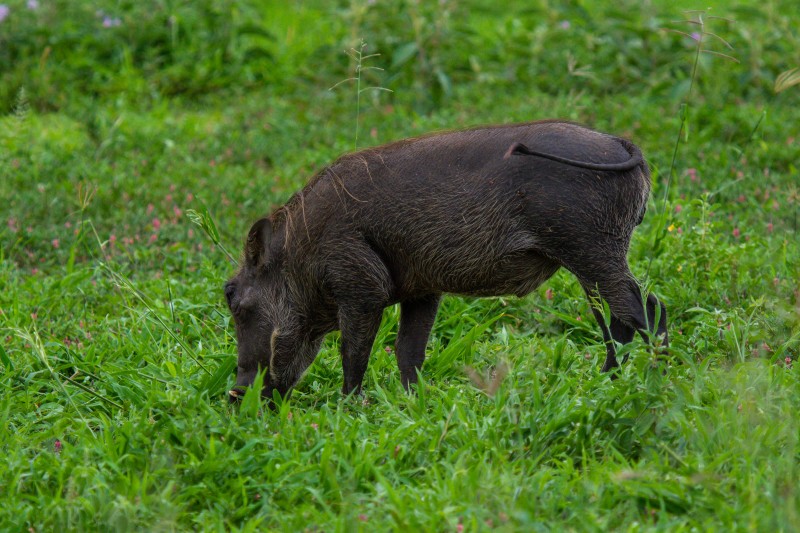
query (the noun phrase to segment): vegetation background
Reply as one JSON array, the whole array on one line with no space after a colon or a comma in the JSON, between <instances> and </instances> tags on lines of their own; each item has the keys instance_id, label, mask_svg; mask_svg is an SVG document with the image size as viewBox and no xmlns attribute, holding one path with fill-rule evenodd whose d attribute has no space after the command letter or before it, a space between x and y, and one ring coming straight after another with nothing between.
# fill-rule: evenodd
<instances>
[{"instance_id":1,"label":"vegetation background","mask_svg":"<svg viewBox=\"0 0 800 533\"><path fill-rule=\"evenodd\" d=\"M374 531L413 528L430 531L527 530L796 530L800 521L800 284L798 159L800 155L800 87L794 86L800 61L800 14L795 0L547 1L500 4L486 0L296 1L152 0L4 0L0 5L0 277L0 530L243 530ZM387 309L361 398L343 399L335 334L290 399L272 413L251 393L238 408L225 401L235 366L235 338L221 292L250 222L284 201L319 168L344 152L434 130L554 117L573 120L629 137L642 147L653 170L654 190L648 215L634 237L630 258L634 272L668 304L672 348L661 363L638 341L616 382L598 372L605 349L577 282L563 271L529 298L447 299L439 313L418 394L403 393L391 350L397 330L397 309Z\"/></svg>"}]
</instances>

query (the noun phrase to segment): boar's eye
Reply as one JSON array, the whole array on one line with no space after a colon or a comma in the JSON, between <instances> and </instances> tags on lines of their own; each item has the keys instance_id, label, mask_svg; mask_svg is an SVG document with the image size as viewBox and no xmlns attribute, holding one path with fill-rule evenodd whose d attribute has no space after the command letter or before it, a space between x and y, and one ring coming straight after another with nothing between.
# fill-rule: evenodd
<instances>
[{"instance_id":1,"label":"boar's eye","mask_svg":"<svg viewBox=\"0 0 800 533\"><path fill-rule=\"evenodd\" d=\"M228 306L231 307L233 297L235 293L236 289L236 284L233 282L227 282L224 287L224 291Z\"/></svg>"}]
</instances>

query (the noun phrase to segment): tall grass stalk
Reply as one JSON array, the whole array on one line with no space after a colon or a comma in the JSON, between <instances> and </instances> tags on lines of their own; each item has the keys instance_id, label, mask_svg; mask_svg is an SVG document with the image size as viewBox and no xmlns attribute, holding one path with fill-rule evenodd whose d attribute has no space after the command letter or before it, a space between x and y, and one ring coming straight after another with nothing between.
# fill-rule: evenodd
<instances>
[{"instance_id":1,"label":"tall grass stalk","mask_svg":"<svg viewBox=\"0 0 800 533\"><path fill-rule=\"evenodd\" d=\"M69 404L87 428L92 435L95 435L89 422L77 405L72 396L66 388L59 375L50 363L47 352L35 324L31 330L16 328L12 330L17 336L28 344L41 362L46 368L51 378L55 383Z\"/></svg>"},{"instance_id":2,"label":"tall grass stalk","mask_svg":"<svg viewBox=\"0 0 800 533\"><path fill-rule=\"evenodd\" d=\"M689 106L697 77L699 61L702 53L723 57L738 63L737 59L732 56L712 50L704 47L704 41L706 36L712 37L723 43L729 50L733 50L732 45L720 36L707 30L704 16L706 11L697 10L685 12L689 15L696 15L696 19L679 21L696 27L700 30L690 33L669 28L667 30L684 36L696 41L689 87L686 95L679 109L680 126L676 136L666 182L662 204L662 210L666 212L671 182L677 160L678 149L682 138L687 143L689 137L687 124ZM731 20L723 17L707 16L706 19L718 19L732 22Z\"/></svg>"},{"instance_id":3,"label":"tall grass stalk","mask_svg":"<svg viewBox=\"0 0 800 533\"><path fill-rule=\"evenodd\" d=\"M213 219L207 209L203 207L202 211L191 209L187 210L186 215L190 221L202 229L205 234L210 238L215 245L221 249L232 265L238 266L238 262L225 246L222 242L216 225Z\"/></svg>"},{"instance_id":4,"label":"tall grass stalk","mask_svg":"<svg viewBox=\"0 0 800 533\"><path fill-rule=\"evenodd\" d=\"M669 167L667 172L660 214L658 218L658 231L653 243L653 249L657 248L667 231L669 215L667 208L672 179L675 172L680 144L689 141L689 111L693 92L698 75L698 70L701 54L705 53L738 62L736 58L727 54L708 49L704 45L707 36L719 41L730 50L734 50L732 45L720 36L706 29L706 19L718 19L733 22L725 17L705 16L705 11L695 10L684 13L697 18L675 22L687 24L699 30L691 33L671 28L665 28L665 31L676 33L695 41L694 54L688 90L679 108L678 114L680 119L680 123L673 147ZM645 282L648 281L655 254L650 255L645 276Z\"/></svg>"},{"instance_id":5,"label":"tall grass stalk","mask_svg":"<svg viewBox=\"0 0 800 533\"><path fill-rule=\"evenodd\" d=\"M146 295L135 286L132 281L122 274L113 269L109 264L104 262L99 266L106 271L117 286L135 297L148 311L155 322L171 337L179 344L196 365L206 373L210 375L213 373L200 362L198 354L178 335L171 328L158 314Z\"/></svg>"},{"instance_id":6,"label":"tall grass stalk","mask_svg":"<svg viewBox=\"0 0 800 533\"><path fill-rule=\"evenodd\" d=\"M353 147L354 151L358 149L358 141L360 124L361 94L369 90L392 92L390 89L380 86L370 86L362 88L363 72L372 70L377 71L383 71L383 68L372 66L364 66L365 61L380 56L379 53L364 55L364 51L367 45L362 38L358 47L345 52L349 56L355 61L355 76L342 80L328 89L331 91L343 84L351 81L355 82L356 88L355 92L356 98L356 112L355 133Z\"/></svg>"}]
</instances>

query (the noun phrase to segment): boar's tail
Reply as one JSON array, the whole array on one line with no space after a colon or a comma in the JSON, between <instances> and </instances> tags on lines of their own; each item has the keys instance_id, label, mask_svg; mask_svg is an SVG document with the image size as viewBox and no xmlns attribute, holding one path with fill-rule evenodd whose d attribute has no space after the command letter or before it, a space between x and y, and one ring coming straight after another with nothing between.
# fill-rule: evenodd
<instances>
[{"instance_id":1,"label":"boar's tail","mask_svg":"<svg viewBox=\"0 0 800 533\"><path fill-rule=\"evenodd\" d=\"M508 159L513 155L525 155L536 156L573 166L590 170L607 171L624 171L634 169L643 162L642 156L638 149L634 148L634 152L628 160L620 163L595 163L578 161L552 154L535 151L530 149L521 143L515 142L509 148L504 155L504 159Z\"/></svg>"}]
</instances>

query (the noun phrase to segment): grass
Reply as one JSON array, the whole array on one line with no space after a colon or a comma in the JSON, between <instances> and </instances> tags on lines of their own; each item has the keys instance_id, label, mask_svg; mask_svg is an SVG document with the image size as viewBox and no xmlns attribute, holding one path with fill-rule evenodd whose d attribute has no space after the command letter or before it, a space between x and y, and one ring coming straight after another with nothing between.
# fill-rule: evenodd
<instances>
[{"instance_id":1,"label":"grass","mask_svg":"<svg viewBox=\"0 0 800 533\"><path fill-rule=\"evenodd\" d=\"M704 28L732 43L733 51L706 37L702 45L735 57L739 63L697 51L697 40L658 28L695 31L676 3L622 8L611 2L555 7L543 2L499 12L484 1L467 4L398 2L333 9L322 3L278 6L245 1L240 11L213 2L158 4L146 11L109 2L99 7L122 24L104 29L103 19L77 2L60 3L69 17L14 1L0 27L0 206L0 448L0 529L7 530L431 530L794 530L800 518L800 393L800 303L798 86L774 94L774 78L800 63L791 1L716 3L711 13L736 20L704 19ZM239 407L228 406L224 393L234 381L236 344L221 289L251 221L286 200L317 169L351 148L358 124L360 147L440 129L549 117L564 117L629 137L641 146L653 170L654 192L645 221L635 234L630 255L631 268L667 303L672 347L666 361L656 361L639 340L616 382L599 372L605 348L577 280L562 271L529 298L445 299L434 329L419 391L405 394L391 351L397 331L398 309L386 309L361 397L342 399L338 338L334 333L290 399L272 413L250 392ZM364 38L373 70L362 70L363 84L393 90L362 93L357 112L354 92L327 89L353 74L347 51ZM218 230L216 245L194 221L199 216Z\"/></svg>"}]
</instances>

